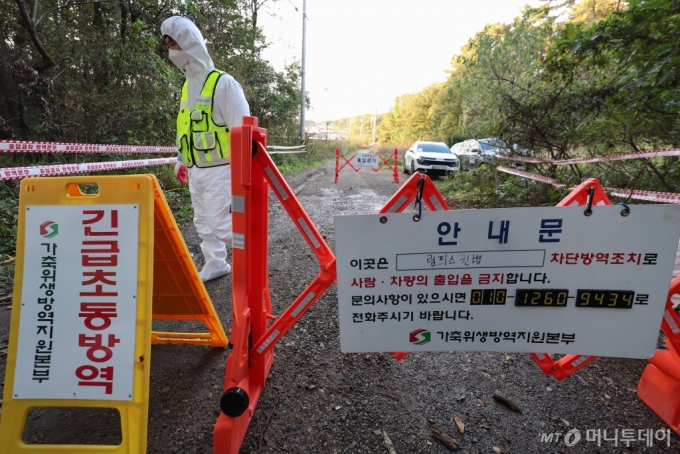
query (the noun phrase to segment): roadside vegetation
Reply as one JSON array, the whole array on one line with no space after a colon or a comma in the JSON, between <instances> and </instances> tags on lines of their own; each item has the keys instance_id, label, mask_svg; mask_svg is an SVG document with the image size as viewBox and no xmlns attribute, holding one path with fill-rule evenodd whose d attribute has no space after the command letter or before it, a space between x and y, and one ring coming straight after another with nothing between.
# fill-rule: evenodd
<instances>
[{"instance_id":1,"label":"roadside vegetation","mask_svg":"<svg viewBox=\"0 0 680 454\"><path fill-rule=\"evenodd\" d=\"M534 8L526 7L522 15L509 24L489 24L471 39L452 60L447 81L429 86L417 93L405 94L397 98L391 110L377 119L379 142L409 146L415 140L444 141L450 146L465 139L495 137L537 156L559 160L588 156L602 156L680 146L680 51L677 44L680 38L680 2L673 0L604 0L558 1L552 0ZM525 170L553 178L571 187L590 177L597 177L603 185L612 187L677 192L680 185L678 157L564 166L528 166ZM542 183L528 186L521 178L483 169L457 175L441 186L452 196L476 206L504 206L552 204L567 192L544 187ZM498 161L498 165L509 165L510 161ZM339 124L347 126L349 118Z\"/></svg>"},{"instance_id":2,"label":"roadside vegetation","mask_svg":"<svg viewBox=\"0 0 680 454\"><path fill-rule=\"evenodd\" d=\"M374 121L379 154L387 155L397 146L400 151L400 172L405 148L417 140L443 141L450 145L471 138L497 137L536 157L556 159L607 155L680 146L680 2L673 0L546 0L538 8L527 8L509 24L488 24L453 57L447 80L397 98L389 112L381 115L364 115L332 122L332 128L347 130L348 141L309 140L305 154L272 155L275 163L286 174L333 159L336 146L348 154L371 142ZM296 61L279 73L261 56L266 43L257 15L265 1L170 0L161 4L144 0L62 3L55 0L15 0L0 3L0 139L70 142L172 145L174 138L174 120L183 76L169 61L159 35L160 22L171 14L189 15L203 31L216 66L234 75L242 83L253 114L268 131L270 144L291 145L299 144L300 68ZM467 207L485 207L553 205L567 192L496 171L490 166L437 181L443 193ZM567 166L529 165L524 170L557 179L569 187L595 176L604 186L676 192L680 186L678 157ZM0 186L0 288L9 280L16 242L18 181L1 181ZM159 157L87 154L0 154L0 167L7 167ZM143 169L130 169L123 173L155 173L180 223L191 220L188 191L175 180L170 165Z\"/></svg>"},{"instance_id":3,"label":"roadside vegetation","mask_svg":"<svg viewBox=\"0 0 680 454\"><path fill-rule=\"evenodd\" d=\"M63 2L56 0L12 0L0 3L0 139L113 144L174 145L175 119L183 76L167 58L167 51L161 40L159 28L165 18L176 14L189 16L203 32L216 67L231 74L242 84L253 115L258 117L260 125L268 129L270 143L281 145L298 144L298 120L301 101L299 63L293 62L282 71L277 71L261 56L266 44L262 29L258 26L258 14L265 1L170 0L163 2L144 0L123 0L115 2ZM18 196L18 181L1 181L0 186L0 289L11 279L16 239ZM0 153L0 167L11 167L152 158L160 157L133 155ZM180 223L191 219L188 191L179 185L172 174L172 166L130 169L118 173L152 173L156 175Z\"/></svg>"}]
</instances>

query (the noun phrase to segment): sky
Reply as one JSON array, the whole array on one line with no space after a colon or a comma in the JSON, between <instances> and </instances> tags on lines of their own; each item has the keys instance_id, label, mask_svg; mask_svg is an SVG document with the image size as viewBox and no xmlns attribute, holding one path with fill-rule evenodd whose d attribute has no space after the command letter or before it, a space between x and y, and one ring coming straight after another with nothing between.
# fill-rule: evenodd
<instances>
[{"instance_id":1,"label":"sky","mask_svg":"<svg viewBox=\"0 0 680 454\"><path fill-rule=\"evenodd\" d=\"M307 0L306 67L306 88L312 107L306 111L306 119L317 121L334 120L361 114L386 113L391 107L396 97L409 93L419 92L428 85L446 80L452 57L460 52L460 48L488 23L508 23L518 16L524 4L537 6L541 0ZM264 52L264 58L272 63L275 69L282 70L285 64L301 60L302 48L302 20L303 0L268 0L260 12L258 20L270 45Z\"/></svg>"}]
</instances>

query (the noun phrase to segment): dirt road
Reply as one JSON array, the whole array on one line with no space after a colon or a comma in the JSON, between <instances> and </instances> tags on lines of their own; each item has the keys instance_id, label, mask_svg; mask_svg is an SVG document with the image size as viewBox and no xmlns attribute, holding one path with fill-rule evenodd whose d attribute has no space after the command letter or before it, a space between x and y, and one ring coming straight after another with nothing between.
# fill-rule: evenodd
<instances>
[{"instance_id":1,"label":"dirt road","mask_svg":"<svg viewBox=\"0 0 680 454\"><path fill-rule=\"evenodd\" d=\"M332 286L275 348L275 362L243 444L242 453L387 453L385 434L389 437L396 453L440 453L449 451L429 434L433 423L459 443L461 453L493 453L495 447L506 453L680 452L680 440L672 433L670 446L655 439L651 448L638 439L638 430L668 428L634 393L646 361L601 358L562 383L544 376L528 354L449 352L413 354L398 362L386 354L345 354L340 353L336 286ZM187 346L159 345L152 349L148 453L212 453L212 429L218 414L227 350ZM288 178L288 183L333 249L333 215L375 213L398 188L387 171L341 172L339 184L333 184L334 162L320 168L308 170ZM270 205L270 287L275 314L281 314L319 272L317 261L273 194ZM108 428L113 414L49 409L31 412L24 440L38 443L91 442L116 442L120 435ZM207 283L209 293L227 330L231 321L231 280L229 276ZM635 429L635 439L628 448L620 441L587 441L589 430L606 430L609 438L623 429ZM564 433L577 428L582 438L571 448L561 440L542 441L542 434ZM199 241L191 225L183 229L189 248L200 261ZM522 409L521 414L493 401L494 392L506 396ZM0 341L6 339L10 311L0 307ZM465 425L463 437L459 434L452 416L456 415ZM196 329L189 324L173 324L168 329ZM5 358L0 358L0 373L4 374Z\"/></svg>"}]
</instances>

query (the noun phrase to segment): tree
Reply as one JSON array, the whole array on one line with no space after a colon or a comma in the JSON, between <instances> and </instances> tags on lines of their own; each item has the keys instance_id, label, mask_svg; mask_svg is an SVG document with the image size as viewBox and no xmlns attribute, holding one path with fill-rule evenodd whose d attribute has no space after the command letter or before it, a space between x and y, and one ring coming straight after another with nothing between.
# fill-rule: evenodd
<instances>
[{"instance_id":1,"label":"tree","mask_svg":"<svg viewBox=\"0 0 680 454\"><path fill-rule=\"evenodd\" d=\"M261 116L261 125L272 129L285 128L293 122L300 103L298 66L293 65L278 73L260 56L265 44L264 36L257 26L253 8L262 6L263 1L241 0L172 0L161 3L150 0L127 0L69 1L60 4L57 0L33 0L30 9L25 0L0 3L0 138L13 138L86 142L115 142L169 144L174 143L174 123L183 76L167 59L167 51L161 41L159 29L162 20L173 14L186 15L196 22L203 33L216 66L230 73L242 83L254 114Z\"/></svg>"},{"instance_id":2,"label":"tree","mask_svg":"<svg viewBox=\"0 0 680 454\"><path fill-rule=\"evenodd\" d=\"M403 95L395 99L395 103L389 112L385 114L378 130L379 141L397 144L405 144L417 140L437 140L435 114L433 107L435 100L442 88L442 83L436 83L427 87L421 92Z\"/></svg>"}]
</instances>

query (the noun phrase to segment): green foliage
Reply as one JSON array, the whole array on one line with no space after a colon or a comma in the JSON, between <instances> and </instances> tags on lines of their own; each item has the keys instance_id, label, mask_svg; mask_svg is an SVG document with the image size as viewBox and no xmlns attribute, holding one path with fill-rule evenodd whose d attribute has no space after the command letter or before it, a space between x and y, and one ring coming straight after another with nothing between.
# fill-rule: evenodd
<instances>
[{"instance_id":1,"label":"green foliage","mask_svg":"<svg viewBox=\"0 0 680 454\"><path fill-rule=\"evenodd\" d=\"M347 140L354 141L358 147L368 146L373 141L373 125L375 119L376 127L376 131L379 131L386 115L382 114L363 114L348 118L325 122L319 122L318 126L324 127L328 126L336 131L340 134L345 136ZM379 132L377 132L376 142L380 140Z\"/></svg>"},{"instance_id":2,"label":"green foliage","mask_svg":"<svg viewBox=\"0 0 680 454\"><path fill-rule=\"evenodd\" d=\"M14 257L18 217L18 205L19 189L17 184L5 184L0 187L2 199L0 197L0 262L7 260L9 258Z\"/></svg>"},{"instance_id":3,"label":"green foliage","mask_svg":"<svg viewBox=\"0 0 680 454\"><path fill-rule=\"evenodd\" d=\"M625 2L610 0L588 0L579 2L545 2L535 8L526 7L522 15L508 24L491 24L475 35L453 60L449 78L445 83L426 88L421 92L400 97L383 122L384 137L399 143L426 138L454 143L469 137L499 137L519 150L540 157L560 159L588 156L605 156L627 152L680 146L680 53L677 43L680 38L680 3L673 0L636 0ZM659 158L650 160L564 166L542 166L534 168L534 172L554 178L568 185L577 184L589 177L598 177L603 185L675 192L680 186L677 158ZM503 186L494 174L478 171L472 176L460 176L462 181L451 186L458 196L469 189L470 204L513 205L526 202L525 196ZM541 185L526 188L532 192L539 191ZM536 203L553 199L539 196ZM569 17L568 22L558 22L558 17Z\"/></svg>"},{"instance_id":4,"label":"green foliage","mask_svg":"<svg viewBox=\"0 0 680 454\"><path fill-rule=\"evenodd\" d=\"M178 226L184 226L193 220L194 212L191 203L191 198L188 186L181 186L177 188L165 191L164 194Z\"/></svg>"},{"instance_id":5,"label":"green foliage","mask_svg":"<svg viewBox=\"0 0 680 454\"><path fill-rule=\"evenodd\" d=\"M556 204L561 197L561 193L550 186L524 179L519 177L496 171L493 167L482 166L469 172L458 172L445 180L441 181L437 180L435 184L444 195L453 200L456 206L467 208L495 208L533 206L551 206Z\"/></svg>"},{"instance_id":6,"label":"green foliage","mask_svg":"<svg viewBox=\"0 0 680 454\"><path fill-rule=\"evenodd\" d=\"M167 50L161 41L159 28L162 21L171 14L186 15L194 20L206 39L216 67L230 73L242 84L253 115L258 116L261 125L271 131L272 138L297 142L295 125L300 106L299 65L295 63L278 73L260 55L265 45L262 31L255 25L256 13L250 0L197 0L187 3L182 0L171 0L162 4L147 0L85 4L76 2L67 7L56 0L34 0L39 10L36 19L22 17L17 4L26 5L26 0L16 0L0 3L0 102L0 128L0 138L96 143L120 143L161 145L174 143L174 124L183 76L167 58ZM23 107L15 119L1 107L18 103ZM42 43L55 65L46 68L38 45ZM37 42L29 31L35 23Z\"/></svg>"},{"instance_id":7,"label":"green foliage","mask_svg":"<svg viewBox=\"0 0 680 454\"><path fill-rule=\"evenodd\" d=\"M383 118L378 131L379 142L405 145L417 140L437 140L437 124L434 109L435 98L442 88L440 84L434 84L417 93L404 95L397 98L393 107Z\"/></svg>"},{"instance_id":8,"label":"green foliage","mask_svg":"<svg viewBox=\"0 0 680 454\"><path fill-rule=\"evenodd\" d=\"M604 141L609 148L624 147L635 150L642 148L665 146L678 146L680 142L678 119L680 112L680 51L676 45L680 36L680 4L672 0L631 1L628 9L614 12L608 17L587 29L581 24L567 24L559 35L559 39L549 55L547 68L557 77L570 81L589 68L593 68L609 75L602 84L607 90L598 101L598 121L585 130L596 137L601 138L606 135L608 140ZM598 153L610 154L606 149L599 148Z\"/></svg>"},{"instance_id":9,"label":"green foliage","mask_svg":"<svg viewBox=\"0 0 680 454\"><path fill-rule=\"evenodd\" d=\"M356 146L350 142L342 141L310 140L305 147L306 152L302 153L286 154L273 154L272 159L280 171L284 174L294 173L309 168L319 166L330 160L335 160L335 152L336 148L340 149L345 155L350 152L356 149Z\"/></svg>"},{"instance_id":10,"label":"green foliage","mask_svg":"<svg viewBox=\"0 0 680 454\"><path fill-rule=\"evenodd\" d=\"M17 183L11 182L4 182L0 187L0 291L4 293L11 291L14 272L14 263L11 259L15 257L18 216L18 206L19 188Z\"/></svg>"}]
</instances>

